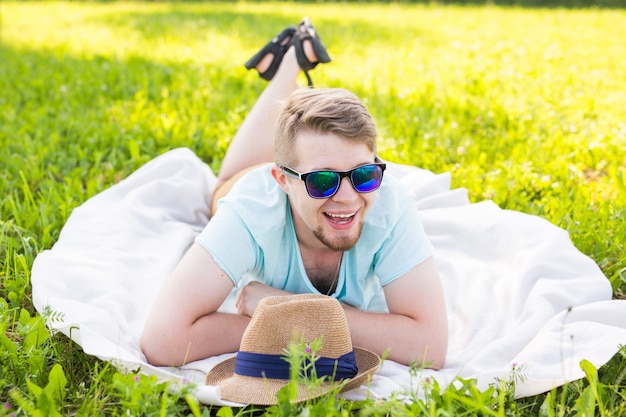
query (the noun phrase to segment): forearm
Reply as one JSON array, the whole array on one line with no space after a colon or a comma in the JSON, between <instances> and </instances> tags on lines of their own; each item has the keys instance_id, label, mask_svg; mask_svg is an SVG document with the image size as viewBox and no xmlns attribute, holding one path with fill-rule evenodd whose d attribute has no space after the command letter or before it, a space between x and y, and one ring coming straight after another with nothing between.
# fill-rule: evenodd
<instances>
[{"instance_id":1,"label":"forearm","mask_svg":"<svg viewBox=\"0 0 626 417\"><path fill-rule=\"evenodd\" d=\"M154 325L145 327L141 340L141 349L146 356L150 364L158 366L180 366L187 363L224 353L235 352L239 349L241 338L250 318L242 315L215 312L201 317L189 325L184 325L180 323L167 323L165 318L156 321Z\"/></svg>"},{"instance_id":2,"label":"forearm","mask_svg":"<svg viewBox=\"0 0 626 417\"><path fill-rule=\"evenodd\" d=\"M396 314L364 312L350 306L343 305L350 329L353 345L368 349L380 355L389 350L389 359L402 364L409 365L416 360L418 365L434 369L440 369L444 366L448 339L447 328L438 328L429 322L416 320L407 316Z\"/></svg>"}]
</instances>

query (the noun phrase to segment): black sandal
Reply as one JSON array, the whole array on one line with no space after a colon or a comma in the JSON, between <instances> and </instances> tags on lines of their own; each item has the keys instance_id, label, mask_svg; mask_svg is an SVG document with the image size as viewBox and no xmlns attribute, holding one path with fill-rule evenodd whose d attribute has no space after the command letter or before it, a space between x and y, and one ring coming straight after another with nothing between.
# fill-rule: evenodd
<instances>
[{"instance_id":1,"label":"black sandal","mask_svg":"<svg viewBox=\"0 0 626 417\"><path fill-rule=\"evenodd\" d=\"M309 87L314 87L311 78L308 73L308 71L314 68L320 63L327 63L331 61L326 49L314 28L307 17L305 17L298 26L297 30L294 35L291 42L295 47L297 60L300 67L307 78ZM317 62L310 62L305 53L303 46L303 41L310 41L315 55L317 58Z\"/></svg>"},{"instance_id":2,"label":"black sandal","mask_svg":"<svg viewBox=\"0 0 626 417\"><path fill-rule=\"evenodd\" d=\"M269 82L275 75L286 52L290 46L293 39L290 41L283 43L287 39L292 38L296 31L296 27L292 25L285 29L244 64L247 69L256 68L264 57L269 54L273 54L273 58L271 63L267 70L262 73L259 72L259 76Z\"/></svg>"}]
</instances>

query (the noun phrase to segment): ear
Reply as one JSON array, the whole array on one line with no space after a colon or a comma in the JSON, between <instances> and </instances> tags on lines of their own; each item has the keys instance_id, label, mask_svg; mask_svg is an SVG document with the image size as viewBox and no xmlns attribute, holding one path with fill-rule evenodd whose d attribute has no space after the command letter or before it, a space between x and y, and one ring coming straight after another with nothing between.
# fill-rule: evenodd
<instances>
[{"instance_id":1,"label":"ear","mask_svg":"<svg viewBox=\"0 0 626 417\"><path fill-rule=\"evenodd\" d=\"M281 168L276 165L275 165L271 167L271 174L272 176L280 187L287 193L288 193L288 188L286 175L284 173Z\"/></svg>"}]
</instances>

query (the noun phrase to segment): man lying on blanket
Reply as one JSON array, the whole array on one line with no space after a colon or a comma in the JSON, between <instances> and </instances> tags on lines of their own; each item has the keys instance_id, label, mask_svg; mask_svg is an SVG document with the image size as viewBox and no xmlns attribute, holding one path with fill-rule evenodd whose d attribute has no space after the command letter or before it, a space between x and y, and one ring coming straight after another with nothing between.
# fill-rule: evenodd
<instances>
[{"instance_id":1,"label":"man lying on blanket","mask_svg":"<svg viewBox=\"0 0 626 417\"><path fill-rule=\"evenodd\" d=\"M250 61L248 67L257 69L263 78L271 80L232 141L222 165L213 199L217 203L214 215L166 281L147 320L141 340L141 348L151 365L175 366L224 353L238 351L244 331L260 300L266 296L293 293L311 293L327 295L340 301L348 321L352 343L381 355L389 350L389 359L403 364L418 363L438 370L444 364L448 341L447 318L441 282L432 256L432 247L426 237L412 195L389 175L382 179L386 166L376 155L376 129L369 111L357 97L342 89L295 88L300 70L308 71L318 63L330 60L310 22L306 19L298 26L285 29ZM217 311L234 287L238 287L235 314ZM288 99L280 112L275 112L275 104Z\"/></svg>"}]
</instances>

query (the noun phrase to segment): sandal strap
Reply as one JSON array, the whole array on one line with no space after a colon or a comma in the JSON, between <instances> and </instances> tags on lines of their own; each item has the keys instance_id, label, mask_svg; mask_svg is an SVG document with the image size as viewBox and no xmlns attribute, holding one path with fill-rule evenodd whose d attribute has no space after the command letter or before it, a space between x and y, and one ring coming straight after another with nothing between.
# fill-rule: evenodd
<instances>
[{"instance_id":1,"label":"sandal strap","mask_svg":"<svg viewBox=\"0 0 626 417\"><path fill-rule=\"evenodd\" d=\"M326 63L331 61L326 49L317 33L311 34L310 30L314 28L307 19L303 19L291 41L295 48L297 61L302 70L307 78L309 87L314 86L308 72L308 71L316 67L320 63ZM316 62L310 62L305 53L303 45L304 41L310 41L313 51L316 56L317 60Z\"/></svg>"},{"instance_id":2,"label":"sandal strap","mask_svg":"<svg viewBox=\"0 0 626 417\"><path fill-rule=\"evenodd\" d=\"M244 64L247 69L256 68L264 57L271 53L273 57L272 61L267 69L262 73L259 72L259 76L264 79L269 81L273 78L277 71L292 41L286 42L283 46L283 42L290 37L293 37L296 31L296 26L290 25L275 37Z\"/></svg>"}]
</instances>

